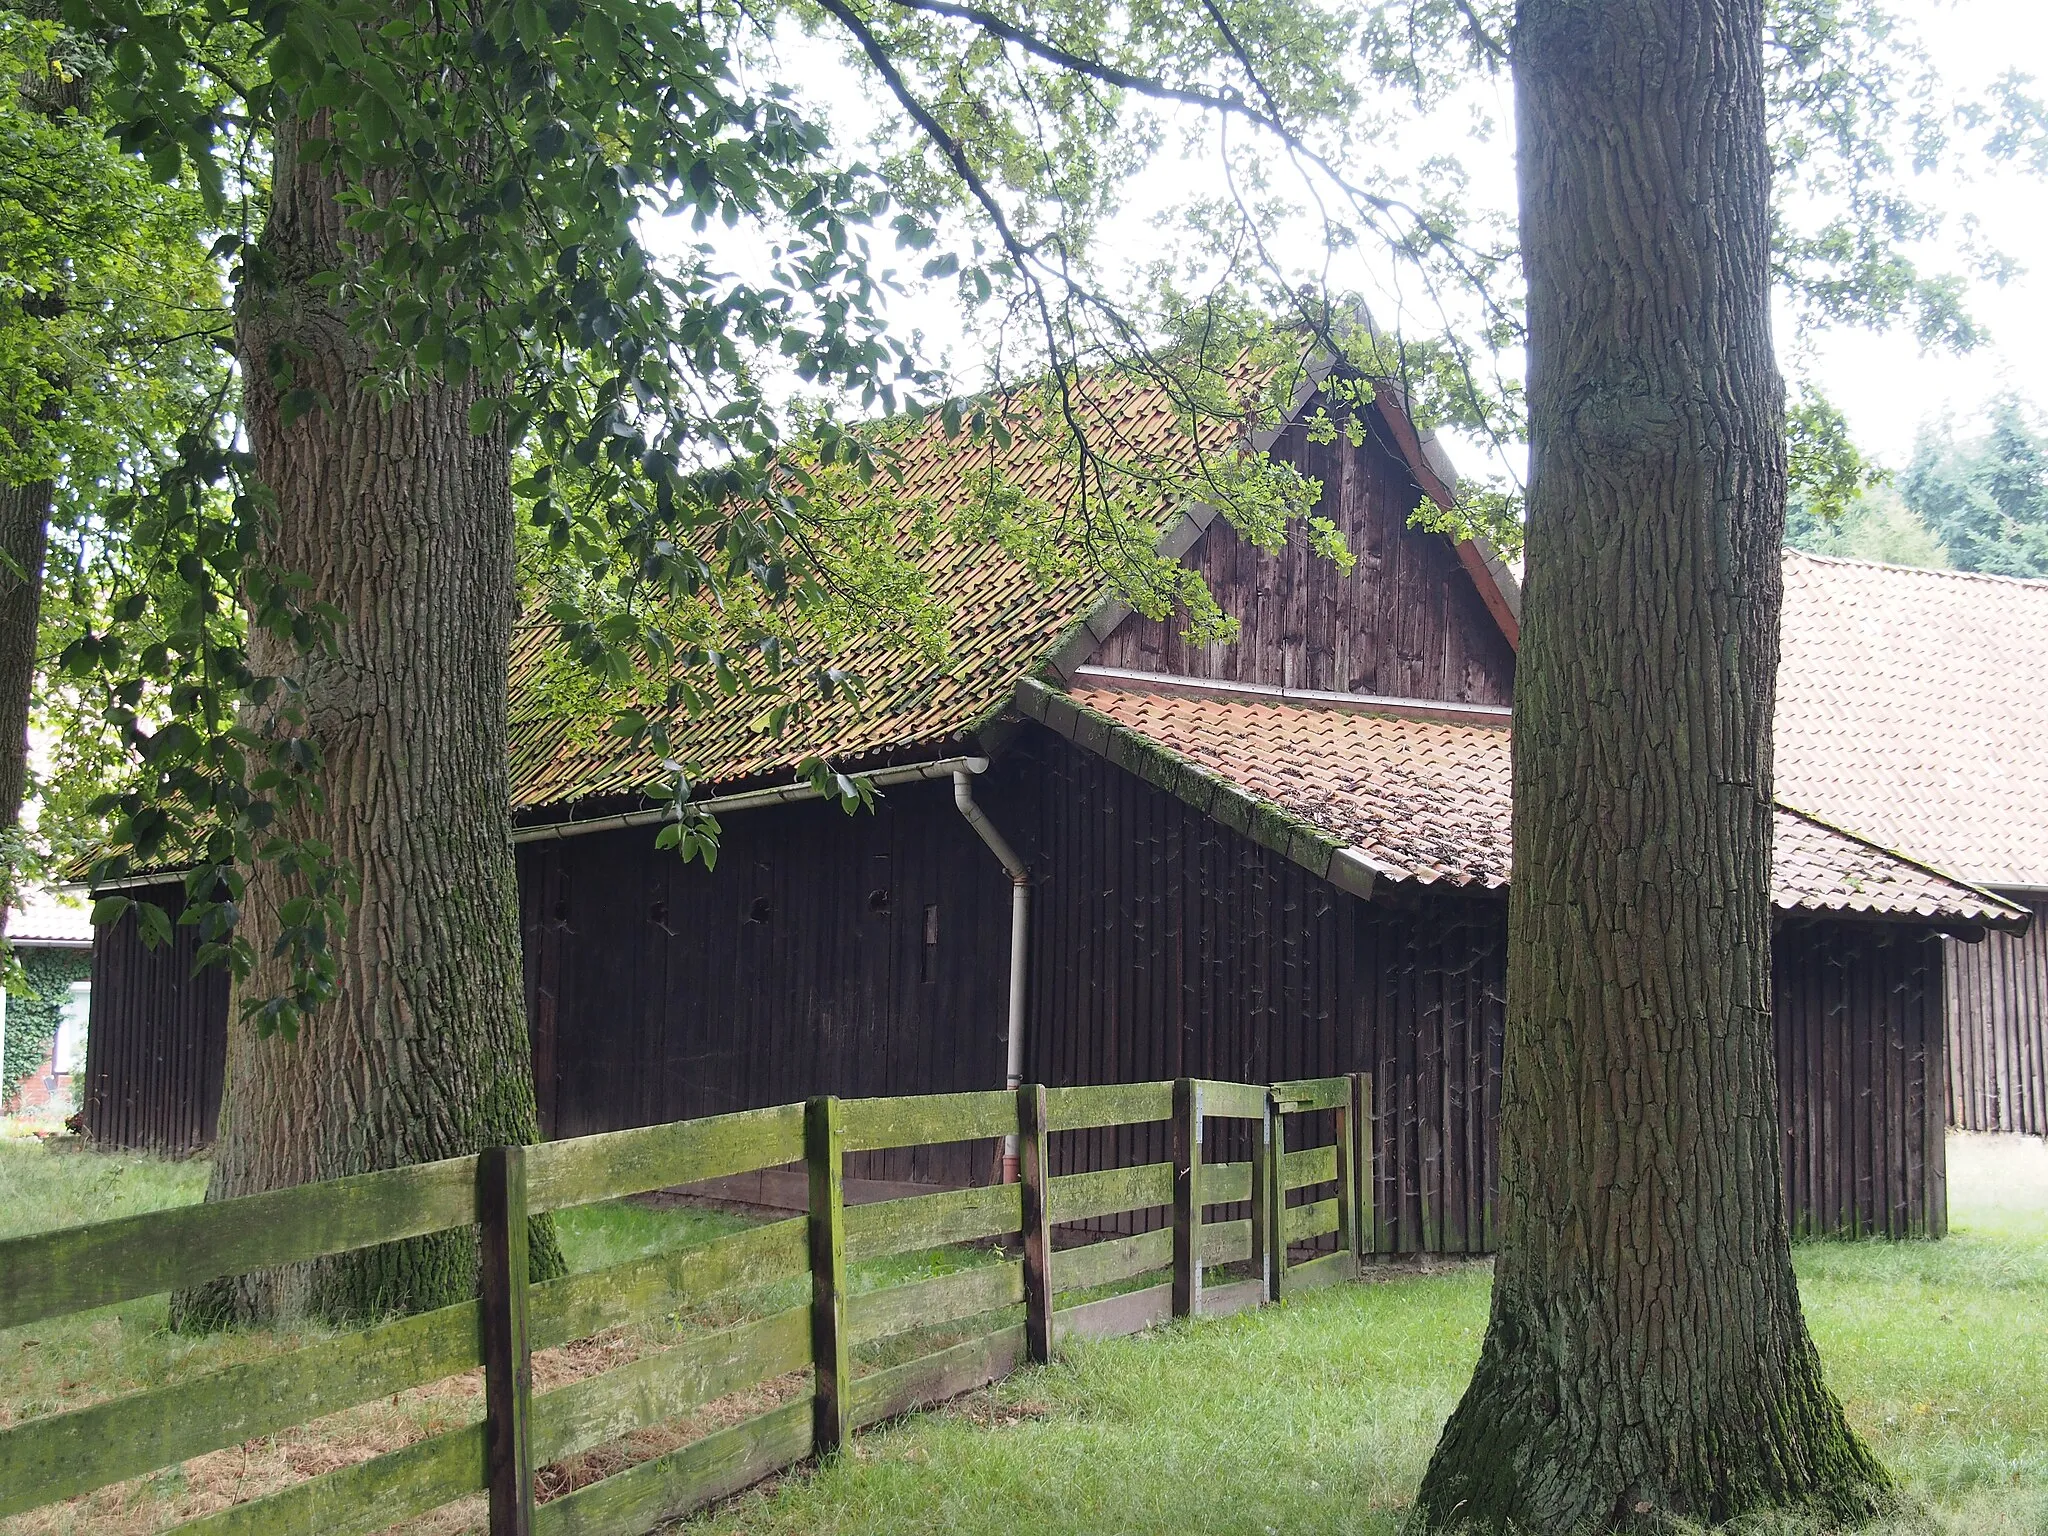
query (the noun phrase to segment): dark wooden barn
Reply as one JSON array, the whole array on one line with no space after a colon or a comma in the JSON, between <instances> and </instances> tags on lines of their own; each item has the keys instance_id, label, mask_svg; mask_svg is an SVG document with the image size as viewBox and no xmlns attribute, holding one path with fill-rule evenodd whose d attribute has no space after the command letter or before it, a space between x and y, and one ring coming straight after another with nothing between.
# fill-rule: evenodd
<instances>
[{"instance_id":1,"label":"dark wooden barn","mask_svg":"<svg viewBox=\"0 0 2048 1536\"><path fill-rule=\"evenodd\" d=\"M1385 394L1362 447L1286 434L1275 447L1323 483L1323 505L1359 558L1349 576L1297 546L1263 554L1206 513L1180 519L1165 546L1198 564L1242 630L1234 645L1197 647L1078 588L1046 588L983 549L938 548L961 615L951 670L880 651L849 661L877 683L866 711L835 705L810 724L803 745L879 775L879 808L850 816L790 784L796 744L762 738L722 715L690 725L725 836L715 872L657 850L634 786L645 769L584 746L592 734L526 700L514 756L527 993L544 1130L559 1136L789 1100L813 1093L911 1093L999 1086L1011 1072L1056 1085L1202 1075L1258 1081L1359 1070L1373 1073L1374 1242L1379 1251L1486 1251L1494 1186L1509 842L1507 707L1513 691L1516 592L1488 551L1408 526L1418 495L1448 496L1447 473ZM2024 921L2012 906L1787 809L1779 816L1777 1001L1789 1210L1802 1230L1939 1234L1943 1226L1943 933L1971 936ZM152 1058L131 1048L95 1059L88 1123L103 1140L133 1139L118 1108L156 1092ZM978 1182L1001 1176L997 1147L877 1155L852 1173L874 1182ZM153 1029L210 1041L223 1026L159 1007ZM107 967L133 964L130 932L102 937ZM950 469L933 463L912 488L943 499Z\"/></svg>"}]
</instances>

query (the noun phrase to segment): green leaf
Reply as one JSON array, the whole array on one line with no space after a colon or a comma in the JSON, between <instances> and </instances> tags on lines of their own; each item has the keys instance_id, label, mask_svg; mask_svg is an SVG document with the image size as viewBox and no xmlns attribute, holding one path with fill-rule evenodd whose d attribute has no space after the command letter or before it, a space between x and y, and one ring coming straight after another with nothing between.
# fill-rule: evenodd
<instances>
[{"instance_id":1,"label":"green leaf","mask_svg":"<svg viewBox=\"0 0 2048 1536\"><path fill-rule=\"evenodd\" d=\"M172 940L172 930L169 918L164 909L150 902L136 902L134 906L140 933L146 947L152 950L169 945Z\"/></svg>"},{"instance_id":2,"label":"green leaf","mask_svg":"<svg viewBox=\"0 0 2048 1536\"><path fill-rule=\"evenodd\" d=\"M583 34L584 46L591 59L601 70L616 71L620 58L620 33L616 22L607 10L600 5L590 9L586 16Z\"/></svg>"}]
</instances>

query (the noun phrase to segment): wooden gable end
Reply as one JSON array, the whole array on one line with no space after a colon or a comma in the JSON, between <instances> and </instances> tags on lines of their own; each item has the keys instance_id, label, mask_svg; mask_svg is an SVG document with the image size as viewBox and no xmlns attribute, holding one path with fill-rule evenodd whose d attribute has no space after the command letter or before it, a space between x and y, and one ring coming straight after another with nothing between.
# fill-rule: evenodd
<instances>
[{"instance_id":1,"label":"wooden gable end","mask_svg":"<svg viewBox=\"0 0 2048 1536\"><path fill-rule=\"evenodd\" d=\"M1423 494L1376 411L1368 413L1375 432L1357 449L1341 435L1328 444L1312 443L1301 426L1291 427L1271 452L1322 483L1320 510L1341 528L1358 563L1348 576L1310 551L1304 531L1296 528L1284 550L1269 554L1250 545L1222 518L1213 522L1186 558L1200 569L1225 612L1240 621L1240 637L1230 644L1190 645L1180 636L1181 622L1130 615L1095 649L1090 665L1265 686L1492 705L1511 703L1515 655L1451 539L1410 527L1408 520Z\"/></svg>"}]
</instances>

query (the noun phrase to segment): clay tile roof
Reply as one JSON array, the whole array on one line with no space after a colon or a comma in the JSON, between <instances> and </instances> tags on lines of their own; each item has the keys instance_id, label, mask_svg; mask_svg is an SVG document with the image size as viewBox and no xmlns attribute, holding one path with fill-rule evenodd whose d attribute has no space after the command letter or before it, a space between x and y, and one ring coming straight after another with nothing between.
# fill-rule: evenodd
<instances>
[{"instance_id":1,"label":"clay tile roof","mask_svg":"<svg viewBox=\"0 0 2048 1536\"><path fill-rule=\"evenodd\" d=\"M773 737L753 727L765 703L741 696L676 725L677 754L697 762L707 783L725 784L772 775L788 777L798 760L815 754L857 768L953 747L1007 702L1014 682L1048 659L1103 595L1093 579L1047 577L987 540L947 527L917 562L952 613L949 658L937 663L879 624L835 655L835 663L863 679L865 699L809 704L801 724ZM656 767L649 753L624 754L603 734L611 712L600 704L561 704L546 684L554 626L540 620L522 626L514 637L510 709L512 798L515 814L580 800L631 795L647 786ZM1051 436L1020 428L1011 448L946 438L935 418L899 445L905 482L899 493L907 508L928 507L945 522L969 502L967 475L997 465L1008 483L1055 506L1067 504L1074 471ZM1178 455L1192 465L1195 451L1176 405L1159 385L1091 380L1088 406L1098 441L1117 457ZM1242 423L1210 416L1200 423L1202 452L1228 451L1242 438Z\"/></svg>"},{"instance_id":2,"label":"clay tile roof","mask_svg":"<svg viewBox=\"0 0 2048 1536\"><path fill-rule=\"evenodd\" d=\"M1489 888L1506 886L1511 872L1510 734L1503 726L1369 713L1344 708L1093 687L1076 690L1073 701L1358 850L1385 879ZM1781 910L1850 913L1876 918L2007 925L2025 921L2022 909L1781 805L1775 825L1773 901Z\"/></svg>"},{"instance_id":3,"label":"clay tile roof","mask_svg":"<svg viewBox=\"0 0 2048 1536\"><path fill-rule=\"evenodd\" d=\"M1786 552L1785 599L1777 712L1777 788L1784 800L1981 884L1994 887L2048 887L2048 582L1889 566Z\"/></svg>"},{"instance_id":4,"label":"clay tile roof","mask_svg":"<svg viewBox=\"0 0 2048 1536\"><path fill-rule=\"evenodd\" d=\"M1507 885L1511 859L1509 733L1503 728L1269 702L1083 687L1073 699L1361 851L1386 878L1495 888Z\"/></svg>"}]
</instances>

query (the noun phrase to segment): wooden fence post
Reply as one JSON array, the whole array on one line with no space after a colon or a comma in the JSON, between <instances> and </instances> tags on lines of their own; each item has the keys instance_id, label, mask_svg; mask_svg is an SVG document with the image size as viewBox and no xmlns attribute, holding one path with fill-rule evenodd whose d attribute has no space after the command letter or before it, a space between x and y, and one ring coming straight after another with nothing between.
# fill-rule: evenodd
<instances>
[{"instance_id":1,"label":"wooden fence post","mask_svg":"<svg viewBox=\"0 0 2048 1536\"><path fill-rule=\"evenodd\" d=\"M1354 1248L1361 1264L1377 1254L1377 1237L1375 1221L1375 1159L1372 1073L1353 1073L1352 1078L1352 1141L1354 1149L1353 1176L1355 1193Z\"/></svg>"},{"instance_id":2,"label":"wooden fence post","mask_svg":"<svg viewBox=\"0 0 2048 1536\"><path fill-rule=\"evenodd\" d=\"M1287 1139L1285 1118L1291 1104L1269 1093L1272 1151L1272 1200L1271 1225L1273 1251L1271 1293L1276 1300L1283 1292L1288 1264L1288 1246L1285 1238L1288 1204L1286 1182Z\"/></svg>"},{"instance_id":3,"label":"wooden fence post","mask_svg":"<svg viewBox=\"0 0 2048 1536\"><path fill-rule=\"evenodd\" d=\"M483 1149L478 1160L478 1215L480 1226L480 1307L486 1407L486 1456L490 1536L531 1536L535 1508L531 1408L532 1373L528 1325L529 1235L524 1147L500 1146Z\"/></svg>"},{"instance_id":4,"label":"wooden fence post","mask_svg":"<svg viewBox=\"0 0 2048 1536\"><path fill-rule=\"evenodd\" d=\"M809 1187L809 1255L812 1280L812 1334L814 1369L814 1453L821 1457L837 1452L851 1436L851 1377L846 1312L846 1278L842 1126L838 1099L828 1095L811 1098L806 1109L805 1140Z\"/></svg>"},{"instance_id":5,"label":"wooden fence post","mask_svg":"<svg viewBox=\"0 0 2048 1536\"><path fill-rule=\"evenodd\" d=\"M1045 1086L1027 1083L1018 1089L1019 1137L1027 1356L1040 1364L1051 1359L1053 1336L1053 1295L1050 1272L1051 1237L1049 1215L1049 1101Z\"/></svg>"},{"instance_id":6,"label":"wooden fence post","mask_svg":"<svg viewBox=\"0 0 2048 1536\"><path fill-rule=\"evenodd\" d=\"M1276 1212L1284 1203L1278 1165L1273 1155L1276 1119L1274 1095L1269 1091L1263 1096L1264 1112L1260 1121L1254 1124L1251 1163L1251 1261L1264 1301L1277 1301L1279 1294L1275 1255L1279 1229Z\"/></svg>"},{"instance_id":7,"label":"wooden fence post","mask_svg":"<svg viewBox=\"0 0 2048 1536\"><path fill-rule=\"evenodd\" d=\"M1346 1081L1345 1101L1334 1112L1334 1145L1336 1157L1338 1224L1336 1235L1336 1251L1350 1256L1354 1272L1358 1262L1358 1206L1355 1173L1355 1114L1356 1082Z\"/></svg>"},{"instance_id":8,"label":"wooden fence post","mask_svg":"<svg viewBox=\"0 0 2048 1536\"><path fill-rule=\"evenodd\" d=\"M1199 1080L1183 1077L1174 1082L1173 1144L1175 1177L1172 1314L1178 1318L1199 1315L1203 1285L1201 1255L1203 1097Z\"/></svg>"}]
</instances>

